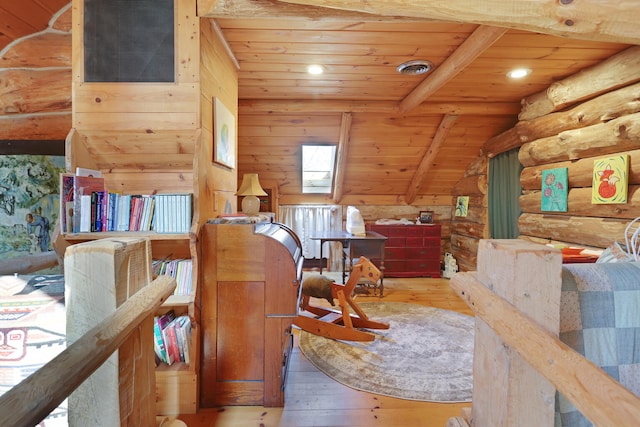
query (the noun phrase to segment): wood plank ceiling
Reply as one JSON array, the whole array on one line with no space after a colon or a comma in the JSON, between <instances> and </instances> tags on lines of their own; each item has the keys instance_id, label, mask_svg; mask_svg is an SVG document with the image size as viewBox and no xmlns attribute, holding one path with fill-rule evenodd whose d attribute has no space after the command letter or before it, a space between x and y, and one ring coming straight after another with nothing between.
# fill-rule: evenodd
<instances>
[{"instance_id":1,"label":"wood plank ceiling","mask_svg":"<svg viewBox=\"0 0 640 427\"><path fill-rule=\"evenodd\" d=\"M294 17L291 6L274 18L268 10L252 10L251 16L219 17L214 19L239 64L239 173L257 171L262 178L278 181L284 194L300 193L300 144L311 142L339 142L344 155L335 188L335 200L372 203L413 203L417 196L449 195L487 139L504 131L515 124L522 99L545 89L553 82L593 65L626 48L625 44L570 39L551 35L465 23L395 18L356 17L326 9L318 17L307 11ZM411 60L429 60L435 65L430 73L423 75L402 75L395 70L399 65ZM532 69L531 75L519 81L509 79L506 72L517 67ZM325 70L321 76L307 74L308 64L321 64Z\"/></svg>"},{"instance_id":2,"label":"wood plank ceiling","mask_svg":"<svg viewBox=\"0 0 640 427\"><path fill-rule=\"evenodd\" d=\"M542 91L552 83L595 64L630 46L613 40L631 43L639 39L615 34L578 39L536 31L499 10L492 11L497 18L478 18L481 2L449 1L446 7L459 7L456 21L447 19L442 2L429 2L433 7L415 13L414 2L393 1L343 2L316 0L283 1L269 0L198 1L198 14L211 20L226 41L239 66L239 120L238 173L259 172L261 179L277 183L283 195L300 196L300 144L308 142L340 143L340 169L335 187L335 199L342 202L391 203L410 203L420 197L448 195L488 139L515 124L522 99ZM16 39L45 28L52 15L70 2L63 0L24 0L0 4L0 50ZM399 74L395 67L409 60L430 60L435 67L428 74L414 76ZM390 14L387 5L399 8L406 17L383 16L318 7L324 4L333 7L370 7L373 13ZM516 66L533 70L528 78L512 82L505 73ZM325 73L317 77L305 72L310 63L322 64ZM608 32L629 30L628 24L618 26L606 25ZM637 16L637 12L621 10L616 17ZM495 9L514 2L497 2ZM530 19L532 28L542 20ZM582 25L575 25L575 31L584 31ZM571 11L585 12L577 5ZM429 12L438 19L429 19Z\"/></svg>"}]
</instances>

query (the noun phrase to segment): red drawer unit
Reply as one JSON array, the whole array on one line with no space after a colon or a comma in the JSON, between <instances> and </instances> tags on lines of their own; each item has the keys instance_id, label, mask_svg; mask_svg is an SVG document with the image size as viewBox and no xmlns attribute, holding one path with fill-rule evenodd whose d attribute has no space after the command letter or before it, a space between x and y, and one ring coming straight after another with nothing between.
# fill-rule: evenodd
<instances>
[{"instance_id":1,"label":"red drawer unit","mask_svg":"<svg viewBox=\"0 0 640 427\"><path fill-rule=\"evenodd\" d=\"M440 265L441 229L440 224L426 225L393 225L371 224L367 228L388 237L385 247L385 268L384 273L385 277L432 277L437 278L441 277Z\"/></svg>"}]
</instances>

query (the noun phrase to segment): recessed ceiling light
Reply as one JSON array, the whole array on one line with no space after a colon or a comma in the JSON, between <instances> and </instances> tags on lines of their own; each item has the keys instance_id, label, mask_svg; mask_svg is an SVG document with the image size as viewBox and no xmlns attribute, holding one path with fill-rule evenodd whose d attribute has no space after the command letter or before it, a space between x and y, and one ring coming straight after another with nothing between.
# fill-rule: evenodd
<instances>
[{"instance_id":1,"label":"recessed ceiling light","mask_svg":"<svg viewBox=\"0 0 640 427\"><path fill-rule=\"evenodd\" d=\"M433 67L433 62L426 60L412 60L401 64L396 68L396 71L401 74L412 75L417 75L426 73L430 71Z\"/></svg>"},{"instance_id":2,"label":"recessed ceiling light","mask_svg":"<svg viewBox=\"0 0 640 427\"><path fill-rule=\"evenodd\" d=\"M323 73L324 72L324 68L320 65L315 64L313 65L309 65L307 68L307 72L310 74L318 75Z\"/></svg>"},{"instance_id":3,"label":"recessed ceiling light","mask_svg":"<svg viewBox=\"0 0 640 427\"><path fill-rule=\"evenodd\" d=\"M511 70L507 74L508 78L519 79L525 77L531 74L531 69L523 68L519 68Z\"/></svg>"}]
</instances>

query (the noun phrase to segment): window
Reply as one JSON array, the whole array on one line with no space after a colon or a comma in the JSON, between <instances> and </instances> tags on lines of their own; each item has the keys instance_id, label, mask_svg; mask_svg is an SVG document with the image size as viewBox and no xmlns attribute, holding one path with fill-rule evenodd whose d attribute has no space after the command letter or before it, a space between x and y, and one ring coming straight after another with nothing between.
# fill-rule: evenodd
<instances>
[{"instance_id":1,"label":"window","mask_svg":"<svg viewBox=\"0 0 640 427\"><path fill-rule=\"evenodd\" d=\"M336 150L336 146L332 145L302 145L302 193L331 193L335 166Z\"/></svg>"}]
</instances>

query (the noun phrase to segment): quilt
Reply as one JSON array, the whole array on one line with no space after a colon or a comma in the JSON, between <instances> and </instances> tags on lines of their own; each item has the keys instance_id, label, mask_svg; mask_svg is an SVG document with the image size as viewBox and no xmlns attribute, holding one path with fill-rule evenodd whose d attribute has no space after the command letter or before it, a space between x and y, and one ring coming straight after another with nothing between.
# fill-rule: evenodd
<instances>
[{"instance_id":1,"label":"quilt","mask_svg":"<svg viewBox=\"0 0 640 427\"><path fill-rule=\"evenodd\" d=\"M560 340L594 363L632 392L640 396L640 263L634 262L624 263L574 264L563 264L560 324ZM558 393L556 401L556 426L571 427L588 427L592 425L568 400Z\"/></svg>"}]
</instances>

